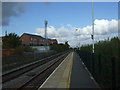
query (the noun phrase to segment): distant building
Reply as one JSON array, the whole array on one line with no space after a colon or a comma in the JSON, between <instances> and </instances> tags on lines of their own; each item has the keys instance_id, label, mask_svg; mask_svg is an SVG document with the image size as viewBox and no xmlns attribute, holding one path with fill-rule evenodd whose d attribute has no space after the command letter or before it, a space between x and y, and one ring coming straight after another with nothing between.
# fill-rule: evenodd
<instances>
[{"instance_id":1,"label":"distant building","mask_svg":"<svg viewBox=\"0 0 120 90\"><path fill-rule=\"evenodd\" d=\"M58 43L56 39L47 39L47 40L41 36L37 35L30 34L26 33L24 33L20 36L20 40L21 40L23 45L36 46L44 45L48 45L57 44Z\"/></svg>"},{"instance_id":2,"label":"distant building","mask_svg":"<svg viewBox=\"0 0 120 90\"><path fill-rule=\"evenodd\" d=\"M57 40L55 39L48 39L48 41L50 45L57 44L58 44Z\"/></svg>"}]
</instances>

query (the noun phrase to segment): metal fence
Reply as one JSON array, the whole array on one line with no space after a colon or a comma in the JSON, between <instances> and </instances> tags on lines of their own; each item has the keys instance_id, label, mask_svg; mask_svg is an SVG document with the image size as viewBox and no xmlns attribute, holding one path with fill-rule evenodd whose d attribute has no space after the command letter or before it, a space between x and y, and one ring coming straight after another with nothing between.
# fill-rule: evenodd
<instances>
[{"instance_id":1,"label":"metal fence","mask_svg":"<svg viewBox=\"0 0 120 90\"><path fill-rule=\"evenodd\" d=\"M119 71L118 73L118 68L120 65L120 63L113 57L109 57L104 55L94 54L93 54L89 52L81 51L75 51L77 52L84 63L93 76L96 81L97 81L100 86L100 87L105 88L117 88L119 87L120 89L120 76L118 76L120 73Z\"/></svg>"},{"instance_id":2,"label":"metal fence","mask_svg":"<svg viewBox=\"0 0 120 90\"><path fill-rule=\"evenodd\" d=\"M47 57L56 53L57 52L51 51L53 52L42 52L44 53L40 52L35 52L37 53L33 52L29 52L17 55L13 55L7 56L2 57L2 72L4 72L12 69L23 65L29 63L33 62L37 60L39 60L43 58Z\"/></svg>"}]
</instances>

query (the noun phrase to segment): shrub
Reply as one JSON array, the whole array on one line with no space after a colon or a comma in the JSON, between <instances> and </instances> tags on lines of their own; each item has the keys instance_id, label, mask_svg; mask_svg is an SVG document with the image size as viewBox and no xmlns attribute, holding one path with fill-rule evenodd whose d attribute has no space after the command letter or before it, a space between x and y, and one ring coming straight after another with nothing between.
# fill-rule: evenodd
<instances>
[{"instance_id":1,"label":"shrub","mask_svg":"<svg viewBox=\"0 0 120 90\"><path fill-rule=\"evenodd\" d=\"M22 54L24 52L24 48L21 46L17 47L15 50L15 54Z\"/></svg>"}]
</instances>

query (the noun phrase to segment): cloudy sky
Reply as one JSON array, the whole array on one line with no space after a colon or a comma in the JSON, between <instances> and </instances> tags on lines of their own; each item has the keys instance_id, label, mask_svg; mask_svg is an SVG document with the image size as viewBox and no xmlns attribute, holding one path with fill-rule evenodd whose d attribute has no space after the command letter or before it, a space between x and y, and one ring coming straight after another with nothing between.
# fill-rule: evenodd
<instances>
[{"instance_id":1,"label":"cloudy sky","mask_svg":"<svg viewBox=\"0 0 120 90\"><path fill-rule=\"evenodd\" d=\"M35 34L39 35L44 36L44 21L47 20L48 22L48 26L47 30L48 38L53 38L57 39L59 43L63 43L67 41L68 41L71 46L74 47L80 44L81 45L88 44L92 43L91 37L92 29L92 3L90 2L47 2L49 3L43 2L7 2L5 3L6 2L2 3L2 16L3 36L6 30L7 30L8 33L13 32L19 35L23 34L24 33L28 33ZM118 32L118 26L117 22L118 16L118 3L116 2L95 2L94 5L94 15L95 21L94 19L95 29L95 39L96 43L97 41L107 39L108 37L110 38L114 36L117 36Z\"/></svg>"}]
</instances>

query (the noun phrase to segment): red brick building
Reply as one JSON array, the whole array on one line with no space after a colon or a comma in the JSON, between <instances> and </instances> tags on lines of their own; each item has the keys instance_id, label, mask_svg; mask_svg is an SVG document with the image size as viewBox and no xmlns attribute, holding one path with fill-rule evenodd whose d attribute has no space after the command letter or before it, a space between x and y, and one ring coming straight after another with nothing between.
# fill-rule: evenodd
<instances>
[{"instance_id":1,"label":"red brick building","mask_svg":"<svg viewBox=\"0 0 120 90\"><path fill-rule=\"evenodd\" d=\"M20 38L20 40L21 40L23 45L37 46L42 45L47 45L45 44L49 45L56 44L58 43L56 39L47 39L47 40L44 38L38 35L29 34L27 33L23 33Z\"/></svg>"}]
</instances>

